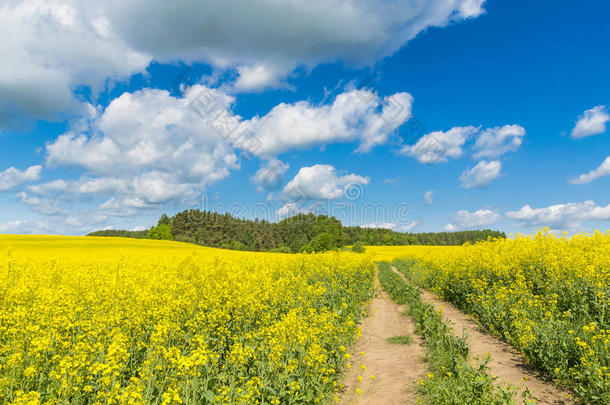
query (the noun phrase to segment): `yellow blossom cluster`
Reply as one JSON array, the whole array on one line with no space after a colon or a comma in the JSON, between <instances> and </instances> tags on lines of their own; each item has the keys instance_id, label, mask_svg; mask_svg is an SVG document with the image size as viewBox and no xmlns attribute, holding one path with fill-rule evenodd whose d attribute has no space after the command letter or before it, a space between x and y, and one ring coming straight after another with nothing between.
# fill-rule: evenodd
<instances>
[{"instance_id":1,"label":"yellow blossom cluster","mask_svg":"<svg viewBox=\"0 0 610 405\"><path fill-rule=\"evenodd\" d=\"M303 255L239 252L201 247L183 243L116 238L24 236L0 236L0 403L29 404L200 404L204 403L253 404L318 403L331 396L344 361L344 347L349 346L356 335L364 304L373 293L374 265L367 256L350 253Z\"/></svg>"},{"instance_id":2,"label":"yellow blossom cluster","mask_svg":"<svg viewBox=\"0 0 610 405\"><path fill-rule=\"evenodd\" d=\"M610 403L610 233L601 233L555 236L545 228L532 236L517 235L511 238L483 242L454 249L437 248L425 254L405 254L410 265L411 277L418 284L437 293L466 312L474 314L486 329L506 340L520 350L531 364L559 381L572 387L585 403Z\"/></svg>"}]
</instances>

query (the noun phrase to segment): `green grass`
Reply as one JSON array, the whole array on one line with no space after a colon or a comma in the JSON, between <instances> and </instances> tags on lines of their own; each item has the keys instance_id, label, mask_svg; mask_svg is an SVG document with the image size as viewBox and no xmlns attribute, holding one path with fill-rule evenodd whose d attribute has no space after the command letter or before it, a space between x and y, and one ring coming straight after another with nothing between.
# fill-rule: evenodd
<instances>
[{"instance_id":1,"label":"green grass","mask_svg":"<svg viewBox=\"0 0 610 405\"><path fill-rule=\"evenodd\" d=\"M411 344L413 342L413 338L410 336L400 335L396 335L398 336L393 336L387 339L388 342L392 344L396 344L405 345Z\"/></svg>"},{"instance_id":2,"label":"green grass","mask_svg":"<svg viewBox=\"0 0 610 405\"><path fill-rule=\"evenodd\" d=\"M408 306L407 313L414 321L417 328L416 332L422 336L426 349L426 359L428 363L429 371L428 376L419 382L419 390L426 399L426 404L437 405L467 404L478 405L494 405L515 404L515 390L512 386L498 384L487 372L487 366L488 358L475 367L469 360L469 348L465 337L458 337L454 335L452 330L444 323L442 315L431 306L422 300L420 291L410 283L406 283L401 277L392 270L389 263L378 263L380 284L396 303ZM398 269L409 279L409 269L405 267ZM525 403L532 403L527 397Z\"/></svg>"}]
</instances>

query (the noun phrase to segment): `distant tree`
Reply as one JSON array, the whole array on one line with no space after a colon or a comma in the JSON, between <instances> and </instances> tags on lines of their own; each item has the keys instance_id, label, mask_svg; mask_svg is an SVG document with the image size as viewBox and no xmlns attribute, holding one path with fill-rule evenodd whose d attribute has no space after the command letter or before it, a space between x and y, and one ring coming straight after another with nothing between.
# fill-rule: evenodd
<instances>
[{"instance_id":1,"label":"distant tree","mask_svg":"<svg viewBox=\"0 0 610 405\"><path fill-rule=\"evenodd\" d=\"M157 225L171 225L172 222L170 218L164 213L164 215L163 213L158 221Z\"/></svg>"},{"instance_id":2,"label":"distant tree","mask_svg":"<svg viewBox=\"0 0 610 405\"><path fill-rule=\"evenodd\" d=\"M148 230L139 231L117 230L101 230L99 231L92 232L86 235L88 236L92 236L115 237L123 237L139 239L143 239L147 238Z\"/></svg>"},{"instance_id":3,"label":"distant tree","mask_svg":"<svg viewBox=\"0 0 610 405\"><path fill-rule=\"evenodd\" d=\"M363 253L365 252L365 248L362 242L360 241L356 241L352 247L352 251L355 253Z\"/></svg>"},{"instance_id":4,"label":"distant tree","mask_svg":"<svg viewBox=\"0 0 610 405\"><path fill-rule=\"evenodd\" d=\"M310 243L311 251L316 252L324 252L336 248L335 239L330 233L325 232L315 236Z\"/></svg>"},{"instance_id":5,"label":"distant tree","mask_svg":"<svg viewBox=\"0 0 610 405\"><path fill-rule=\"evenodd\" d=\"M165 224L161 224L151 228L148 232L148 239L167 240L174 240L171 229L171 225Z\"/></svg>"},{"instance_id":6,"label":"distant tree","mask_svg":"<svg viewBox=\"0 0 610 405\"><path fill-rule=\"evenodd\" d=\"M467 242L473 243L491 238L506 238L503 232L487 230L476 230L456 232L426 233L404 233L386 229L365 228L354 226L344 227L338 219L323 215L307 214L299 214L275 223L262 220L251 220L234 217L227 213L220 214L216 212L195 210L187 210L170 217L163 213L159 219L156 226L147 231L104 230L91 233L90 236L117 236L137 238L168 239L230 249L256 251L290 251L294 253L301 251L314 252L336 249L346 245L354 246L358 243L364 245L460 245Z\"/></svg>"},{"instance_id":7,"label":"distant tree","mask_svg":"<svg viewBox=\"0 0 610 405\"><path fill-rule=\"evenodd\" d=\"M270 252L275 253L293 253L290 247L289 247L285 245L279 245L279 246L275 248L270 250Z\"/></svg>"}]
</instances>

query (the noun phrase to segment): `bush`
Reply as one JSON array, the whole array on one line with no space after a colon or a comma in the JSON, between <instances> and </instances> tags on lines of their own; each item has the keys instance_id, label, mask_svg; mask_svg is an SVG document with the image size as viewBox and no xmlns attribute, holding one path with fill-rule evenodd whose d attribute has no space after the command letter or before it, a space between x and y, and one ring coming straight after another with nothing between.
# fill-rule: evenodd
<instances>
[{"instance_id":1,"label":"bush","mask_svg":"<svg viewBox=\"0 0 610 405\"><path fill-rule=\"evenodd\" d=\"M272 253L293 253L289 246L283 245L279 245L279 246L275 248L270 251Z\"/></svg>"},{"instance_id":2,"label":"bush","mask_svg":"<svg viewBox=\"0 0 610 405\"><path fill-rule=\"evenodd\" d=\"M149 239L168 240L174 240L171 229L172 228L170 224L159 224L159 225L150 229L147 236Z\"/></svg>"},{"instance_id":3,"label":"bush","mask_svg":"<svg viewBox=\"0 0 610 405\"><path fill-rule=\"evenodd\" d=\"M363 253L365 252L365 248L362 242L361 241L357 241L352 247L352 252L357 253Z\"/></svg>"}]
</instances>

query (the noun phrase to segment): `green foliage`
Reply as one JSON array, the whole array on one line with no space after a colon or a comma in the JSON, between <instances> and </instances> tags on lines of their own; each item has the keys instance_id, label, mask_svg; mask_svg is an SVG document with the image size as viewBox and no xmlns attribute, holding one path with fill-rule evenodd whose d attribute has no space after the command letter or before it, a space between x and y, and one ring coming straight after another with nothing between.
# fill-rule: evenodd
<instances>
[{"instance_id":1,"label":"green foliage","mask_svg":"<svg viewBox=\"0 0 610 405\"><path fill-rule=\"evenodd\" d=\"M139 239L143 239L147 238L148 230L138 231L119 230L115 230L109 229L111 230L102 230L89 233L87 236L111 237L123 237Z\"/></svg>"},{"instance_id":2,"label":"green foliage","mask_svg":"<svg viewBox=\"0 0 610 405\"><path fill-rule=\"evenodd\" d=\"M222 243L220 247L224 249L236 250L243 251L248 250L246 245L240 242L235 240L232 240L228 243Z\"/></svg>"},{"instance_id":3,"label":"green foliage","mask_svg":"<svg viewBox=\"0 0 610 405\"><path fill-rule=\"evenodd\" d=\"M288 246L284 245L279 245L279 246L275 248L270 250L270 252L275 253L292 253L292 251Z\"/></svg>"},{"instance_id":4,"label":"green foliage","mask_svg":"<svg viewBox=\"0 0 610 405\"><path fill-rule=\"evenodd\" d=\"M360 241L358 241L354 243L352 247L352 252L357 253L365 253L365 249L364 244Z\"/></svg>"},{"instance_id":5,"label":"green foliage","mask_svg":"<svg viewBox=\"0 0 610 405\"><path fill-rule=\"evenodd\" d=\"M347 244L353 246L353 252L364 253L364 245L405 245L418 244L441 245L454 245L486 239L490 237L504 237L503 233L491 231L469 231L450 233L430 233L422 234L400 233L385 229L374 229L355 227L344 227L339 220L325 215L299 214L275 223L262 220L251 220L236 218L227 213L223 214L207 211L187 210L170 217L163 213L156 226L147 231L140 232L118 231L100 231L89 234L91 236L119 236L141 238L166 239L194 243L206 246L249 251L273 251L281 247L281 252L287 252L287 247L292 253L301 252L321 252L340 248ZM171 238L167 233L168 228L171 232Z\"/></svg>"},{"instance_id":6,"label":"green foliage","mask_svg":"<svg viewBox=\"0 0 610 405\"><path fill-rule=\"evenodd\" d=\"M162 214L159 220L157 225L171 225L172 223L170 218L164 213L165 214Z\"/></svg>"},{"instance_id":7,"label":"green foliage","mask_svg":"<svg viewBox=\"0 0 610 405\"><path fill-rule=\"evenodd\" d=\"M471 364L468 357L469 350L466 338L458 338L444 322L442 314L434 310L432 306L421 299L420 291L405 281L392 270L389 263L379 263L379 279L382 286L398 304L407 304L408 308L407 313L415 321L418 333L423 337L426 347L426 358L428 362L430 371L427 378L420 382L419 389L426 398L426 403L442 405L451 404L459 405L464 404L491 405L514 404L514 388L496 384L494 380L487 372L487 360L482 362L476 367Z\"/></svg>"},{"instance_id":8,"label":"green foliage","mask_svg":"<svg viewBox=\"0 0 610 405\"><path fill-rule=\"evenodd\" d=\"M505 233L491 230L473 230L457 232L423 233L406 233L396 232L389 229L376 228L344 227L344 234L345 244L352 245L359 241L368 246L390 245L394 246L405 245L461 245L467 242L472 243L485 240L489 238L506 238Z\"/></svg>"},{"instance_id":9,"label":"green foliage","mask_svg":"<svg viewBox=\"0 0 610 405\"><path fill-rule=\"evenodd\" d=\"M399 335L397 336L393 336L389 338L388 337L388 342L392 344L396 344L405 345L411 344L413 342L413 338L411 336Z\"/></svg>"},{"instance_id":10,"label":"green foliage","mask_svg":"<svg viewBox=\"0 0 610 405\"><path fill-rule=\"evenodd\" d=\"M190 242L212 247L220 247L253 251L279 251L283 253L309 252L331 250L343 246L343 228L341 222L336 219L322 215L306 214L299 214L276 223L272 223L262 220L249 220L236 218L228 214L221 214L213 212L191 210L176 214L171 220L172 224L172 232L175 240Z\"/></svg>"},{"instance_id":11,"label":"green foliage","mask_svg":"<svg viewBox=\"0 0 610 405\"><path fill-rule=\"evenodd\" d=\"M323 232L315 236L310 243L313 252L322 252L334 249L337 245L336 244L336 239L331 234L327 232Z\"/></svg>"},{"instance_id":12,"label":"green foliage","mask_svg":"<svg viewBox=\"0 0 610 405\"><path fill-rule=\"evenodd\" d=\"M148 239L167 240L173 240L172 229L171 225L167 224L161 224L151 228L148 232L147 237Z\"/></svg>"}]
</instances>

